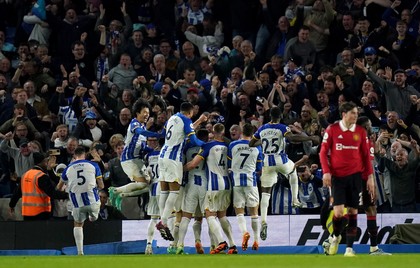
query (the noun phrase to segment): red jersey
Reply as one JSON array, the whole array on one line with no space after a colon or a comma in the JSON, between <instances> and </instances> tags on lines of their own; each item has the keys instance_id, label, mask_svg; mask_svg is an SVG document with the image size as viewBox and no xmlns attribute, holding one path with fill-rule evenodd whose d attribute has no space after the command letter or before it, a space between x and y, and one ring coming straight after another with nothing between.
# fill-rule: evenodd
<instances>
[{"instance_id":1,"label":"red jersey","mask_svg":"<svg viewBox=\"0 0 420 268\"><path fill-rule=\"evenodd\" d=\"M362 126L354 125L348 130L340 120L339 122L331 125L326 129L321 146L320 156L320 160L323 171L324 174L329 173L336 177L343 177L360 172L366 178L373 173L370 156L370 146L366 131Z\"/></svg>"}]
</instances>

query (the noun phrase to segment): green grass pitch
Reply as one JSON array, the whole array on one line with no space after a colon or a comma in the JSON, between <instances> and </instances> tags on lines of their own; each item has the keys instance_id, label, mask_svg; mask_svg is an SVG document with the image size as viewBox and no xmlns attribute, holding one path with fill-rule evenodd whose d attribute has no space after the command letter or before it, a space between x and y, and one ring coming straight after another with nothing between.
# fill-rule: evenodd
<instances>
[{"instance_id":1,"label":"green grass pitch","mask_svg":"<svg viewBox=\"0 0 420 268\"><path fill-rule=\"evenodd\" d=\"M309 255L298 254L294 255L249 255L242 254L238 255L185 255L181 256L171 255L112 255L68 256L4 256L0 257L0 267L8 267L43 268L47 267L62 268L68 267L77 268L89 267L90 268L126 268L133 267L156 268L160 267L173 268L200 268L204 267L221 268L248 268L271 267L281 268L288 267L306 267L311 268L320 267L324 268L329 267L349 267L353 268L358 267L366 267L370 268L377 267L385 268L390 267L398 267L402 268L419 267L420 263L420 254L395 254L391 256L370 256L366 254L360 254L355 257L347 258L341 255L331 256L317 255L313 254Z\"/></svg>"}]
</instances>

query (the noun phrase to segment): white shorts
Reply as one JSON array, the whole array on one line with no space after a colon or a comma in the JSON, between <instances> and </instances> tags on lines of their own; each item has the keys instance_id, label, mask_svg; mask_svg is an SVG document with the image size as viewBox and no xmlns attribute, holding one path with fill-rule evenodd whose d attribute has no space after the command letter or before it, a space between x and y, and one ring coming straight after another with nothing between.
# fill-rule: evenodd
<instances>
[{"instance_id":1,"label":"white shorts","mask_svg":"<svg viewBox=\"0 0 420 268\"><path fill-rule=\"evenodd\" d=\"M90 221L93 221L97 220L100 209L100 202L93 204L90 205L77 208L73 208L72 215L74 219L74 221L78 223L82 223L89 218Z\"/></svg>"},{"instance_id":2,"label":"white shorts","mask_svg":"<svg viewBox=\"0 0 420 268\"><path fill-rule=\"evenodd\" d=\"M175 161L170 159L159 158L158 164L159 166L159 179L160 181L169 182L176 182L180 184L182 183L183 173L183 166L182 162Z\"/></svg>"},{"instance_id":3,"label":"white shorts","mask_svg":"<svg viewBox=\"0 0 420 268\"><path fill-rule=\"evenodd\" d=\"M235 208L256 207L259 205L259 195L258 188L255 186L236 186L234 187L233 188L233 204Z\"/></svg>"},{"instance_id":4,"label":"white shorts","mask_svg":"<svg viewBox=\"0 0 420 268\"><path fill-rule=\"evenodd\" d=\"M212 212L224 211L230 206L231 200L231 190L220 190L218 191L208 191L207 190L204 204L205 210Z\"/></svg>"},{"instance_id":5,"label":"white shorts","mask_svg":"<svg viewBox=\"0 0 420 268\"><path fill-rule=\"evenodd\" d=\"M286 176L287 175L291 173L294 169L294 162L290 160L284 164L275 166L263 166L262 170L261 181L261 187L265 187L266 188L271 187L277 182L278 174L279 173L280 173Z\"/></svg>"},{"instance_id":6,"label":"white shorts","mask_svg":"<svg viewBox=\"0 0 420 268\"><path fill-rule=\"evenodd\" d=\"M206 186L203 186L191 184L187 184L185 188L185 193L184 200L182 206L182 211L193 214L197 214L197 212L201 212L202 215L204 212L204 206L205 198L207 190L206 191Z\"/></svg>"},{"instance_id":7,"label":"white shorts","mask_svg":"<svg viewBox=\"0 0 420 268\"><path fill-rule=\"evenodd\" d=\"M129 160L121 162L121 166L123 170L130 179L131 181L135 181L134 178L144 178L148 177L147 170L146 172L146 167L144 164L143 160L139 159L131 159L133 160Z\"/></svg>"}]
</instances>

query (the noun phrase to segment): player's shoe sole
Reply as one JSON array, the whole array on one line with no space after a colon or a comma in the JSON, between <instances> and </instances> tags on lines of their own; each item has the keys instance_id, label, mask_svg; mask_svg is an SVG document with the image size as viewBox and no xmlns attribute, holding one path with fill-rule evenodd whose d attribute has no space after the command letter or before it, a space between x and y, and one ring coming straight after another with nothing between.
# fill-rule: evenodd
<instances>
[{"instance_id":1,"label":"player's shoe sole","mask_svg":"<svg viewBox=\"0 0 420 268\"><path fill-rule=\"evenodd\" d=\"M168 227L164 226L162 222L160 221L156 226L157 229L160 233L163 239L171 241L174 241L174 239Z\"/></svg>"},{"instance_id":2,"label":"player's shoe sole","mask_svg":"<svg viewBox=\"0 0 420 268\"><path fill-rule=\"evenodd\" d=\"M261 226L260 237L263 241L265 241L267 237L267 227L268 229L267 223L263 222Z\"/></svg>"},{"instance_id":3,"label":"player's shoe sole","mask_svg":"<svg viewBox=\"0 0 420 268\"><path fill-rule=\"evenodd\" d=\"M248 246L248 240L250 239L250 235L249 232L245 232L243 235L242 246L242 250L245 251L247 250Z\"/></svg>"}]
</instances>

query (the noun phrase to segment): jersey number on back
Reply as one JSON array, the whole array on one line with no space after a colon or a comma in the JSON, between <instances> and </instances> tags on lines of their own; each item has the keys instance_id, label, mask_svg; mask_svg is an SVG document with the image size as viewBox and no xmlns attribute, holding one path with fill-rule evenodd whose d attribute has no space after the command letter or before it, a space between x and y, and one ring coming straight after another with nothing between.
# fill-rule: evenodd
<instances>
[{"instance_id":1,"label":"jersey number on back","mask_svg":"<svg viewBox=\"0 0 420 268\"><path fill-rule=\"evenodd\" d=\"M243 158L242 163L241 161L240 169L243 169L245 163L247 159L250 155L250 154L241 153L240 156L244 157Z\"/></svg>"},{"instance_id":2,"label":"jersey number on back","mask_svg":"<svg viewBox=\"0 0 420 268\"><path fill-rule=\"evenodd\" d=\"M271 154L278 153L280 148L281 147L277 144L278 138L275 138L271 139L271 143L268 139L263 138L265 139L262 139L262 143L263 151L264 154Z\"/></svg>"},{"instance_id":3,"label":"jersey number on back","mask_svg":"<svg viewBox=\"0 0 420 268\"><path fill-rule=\"evenodd\" d=\"M172 129L174 125L171 125L167 131L166 134L166 140L169 140L172 136Z\"/></svg>"},{"instance_id":4,"label":"jersey number on back","mask_svg":"<svg viewBox=\"0 0 420 268\"><path fill-rule=\"evenodd\" d=\"M83 170L78 170L77 173L77 179L80 180L80 181L76 184L81 185L85 184L86 180L85 176L83 176Z\"/></svg>"}]
</instances>

